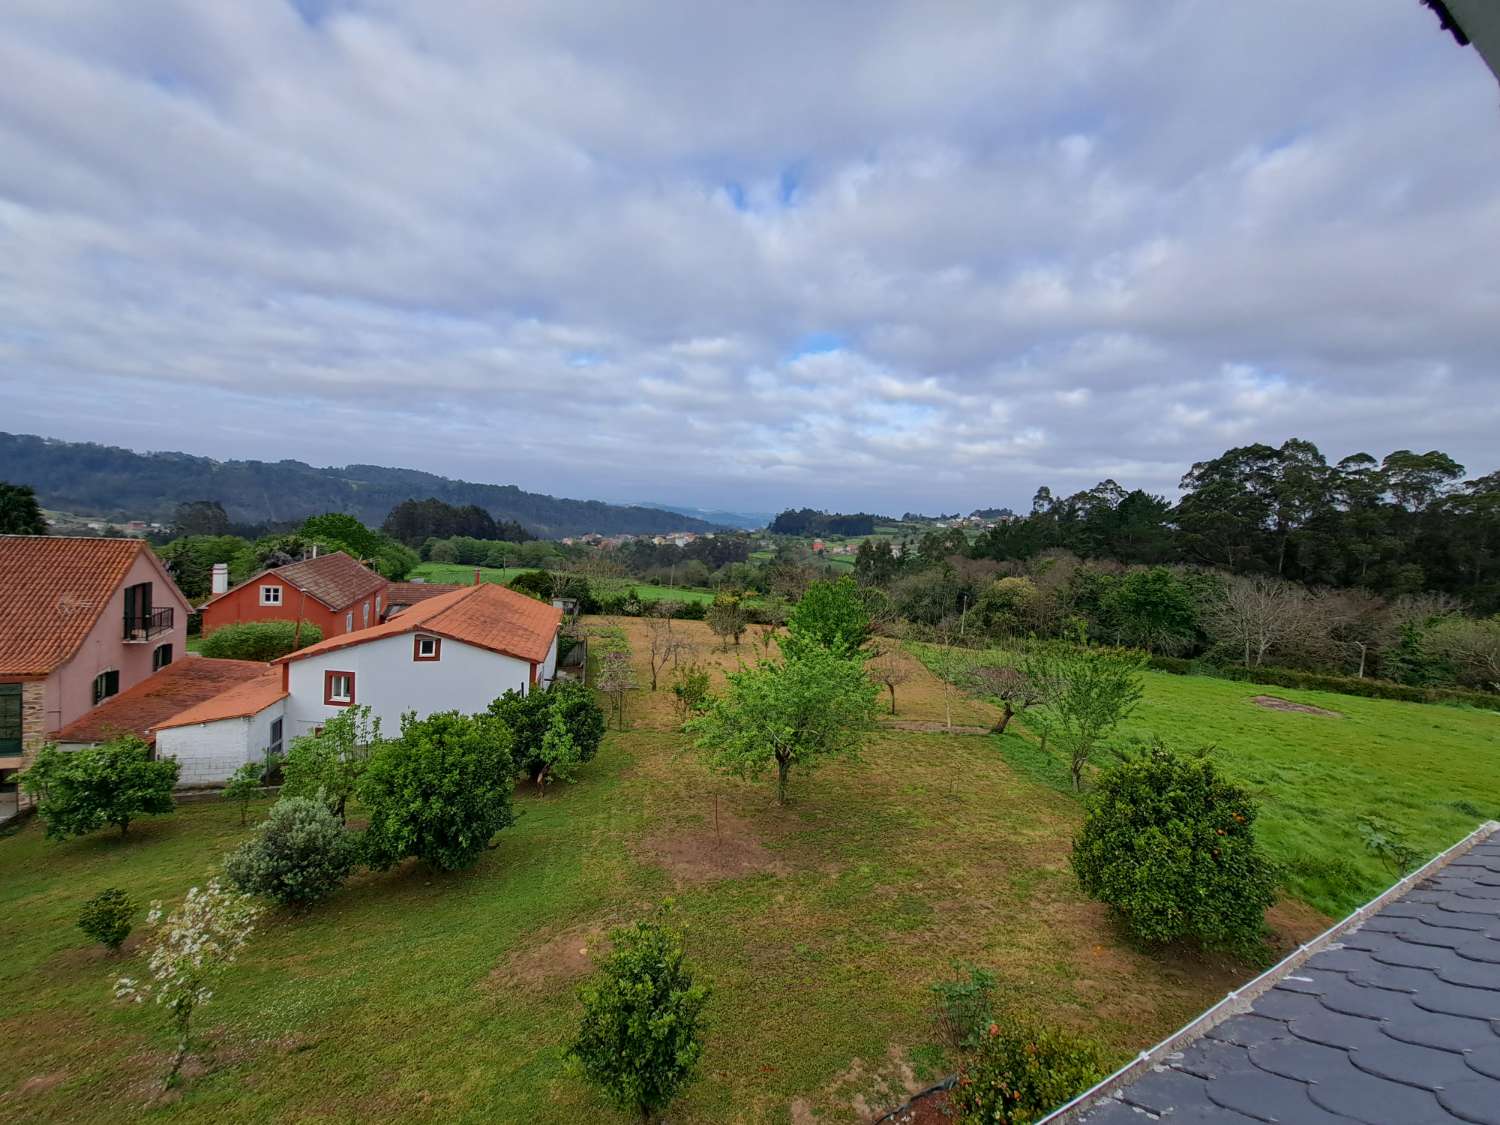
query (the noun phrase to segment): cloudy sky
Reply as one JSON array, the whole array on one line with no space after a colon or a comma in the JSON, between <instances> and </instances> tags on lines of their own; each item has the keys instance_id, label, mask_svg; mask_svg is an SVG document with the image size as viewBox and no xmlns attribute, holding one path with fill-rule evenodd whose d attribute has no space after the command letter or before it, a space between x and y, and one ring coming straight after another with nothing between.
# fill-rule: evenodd
<instances>
[{"instance_id":1,"label":"cloudy sky","mask_svg":"<svg viewBox=\"0 0 1500 1125\"><path fill-rule=\"evenodd\" d=\"M233 457L402 465L566 495L773 510L790 504L900 512L1025 503L1040 482L1068 492L1106 477L1172 494L1185 466L1236 444L1308 436L1330 456L1438 446L1481 473L1500 466L1500 84L1414 0L701 3L132 0L7 0L0 21L0 430Z\"/></svg>"}]
</instances>

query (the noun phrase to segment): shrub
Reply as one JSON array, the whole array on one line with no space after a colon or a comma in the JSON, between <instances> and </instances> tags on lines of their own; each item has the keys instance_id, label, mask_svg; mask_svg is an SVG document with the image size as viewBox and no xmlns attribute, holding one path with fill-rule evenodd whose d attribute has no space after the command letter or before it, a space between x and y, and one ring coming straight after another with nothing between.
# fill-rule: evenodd
<instances>
[{"instance_id":1,"label":"shrub","mask_svg":"<svg viewBox=\"0 0 1500 1125\"><path fill-rule=\"evenodd\" d=\"M65 752L52 745L44 747L22 777L22 786L38 800L38 812L46 823L45 835L50 839L65 839L89 833L110 824L118 827L123 837L132 821L142 815L171 814L174 810L173 791L181 767L175 759L152 760L150 747L138 737L129 734L101 745Z\"/></svg>"},{"instance_id":2,"label":"shrub","mask_svg":"<svg viewBox=\"0 0 1500 1125\"><path fill-rule=\"evenodd\" d=\"M203 639L200 649L201 655L214 658L268 662L322 640L322 634L318 627L307 621L300 622L300 632L296 621L284 620L269 620L239 623L221 626Z\"/></svg>"},{"instance_id":3,"label":"shrub","mask_svg":"<svg viewBox=\"0 0 1500 1125\"><path fill-rule=\"evenodd\" d=\"M382 740L380 719L365 704L345 708L326 722L320 733L294 738L282 764L282 796L318 796L340 820L344 822L347 801L354 794L372 753Z\"/></svg>"},{"instance_id":4,"label":"shrub","mask_svg":"<svg viewBox=\"0 0 1500 1125\"><path fill-rule=\"evenodd\" d=\"M593 760L602 741L605 728L605 716L595 699L593 691L580 682L557 680L545 691L535 691L524 695L514 690L508 691L489 705L488 713L503 723L511 732L512 769L515 775L545 781L546 763L542 748L555 711L559 714L576 751L576 762L580 764Z\"/></svg>"},{"instance_id":5,"label":"shrub","mask_svg":"<svg viewBox=\"0 0 1500 1125\"><path fill-rule=\"evenodd\" d=\"M681 932L650 920L612 931L613 950L595 975L580 991L584 1012L577 1038L568 1051L569 1060L617 1107L650 1122L693 1078L702 1054L701 1012L709 996L709 987L695 980L694 969L685 961Z\"/></svg>"},{"instance_id":6,"label":"shrub","mask_svg":"<svg viewBox=\"0 0 1500 1125\"><path fill-rule=\"evenodd\" d=\"M264 823L225 860L225 876L241 892L266 897L282 905L305 906L330 896L344 881L356 865L358 849L355 841L321 799L285 796L272 807Z\"/></svg>"},{"instance_id":7,"label":"shrub","mask_svg":"<svg viewBox=\"0 0 1500 1125\"><path fill-rule=\"evenodd\" d=\"M1023 1125L1041 1118L1099 1081L1106 1072L1101 1056L1094 1044L1057 1029L1008 1018L990 1025L975 1051L964 1061L949 1098L961 1121L987 1125Z\"/></svg>"},{"instance_id":8,"label":"shrub","mask_svg":"<svg viewBox=\"0 0 1500 1125\"><path fill-rule=\"evenodd\" d=\"M711 689L711 677L707 668L695 661L680 666L675 670L670 686L680 718L683 722L693 715L702 713L708 707Z\"/></svg>"},{"instance_id":9,"label":"shrub","mask_svg":"<svg viewBox=\"0 0 1500 1125\"><path fill-rule=\"evenodd\" d=\"M543 601L549 600L553 597L554 582L552 574L542 570L533 570L520 573L513 578L508 585L513 590Z\"/></svg>"},{"instance_id":10,"label":"shrub","mask_svg":"<svg viewBox=\"0 0 1500 1125\"><path fill-rule=\"evenodd\" d=\"M455 712L439 712L420 720L410 713L403 717L401 738L382 742L371 756L358 790L371 819L364 836L366 862L384 870L412 855L441 870L458 870L472 865L497 831L515 822L511 804L511 733L490 715L463 716Z\"/></svg>"},{"instance_id":11,"label":"shrub","mask_svg":"<svg viewBox=\"0 0 1500 1125\"><path fill-rule=\"evenodd\" d=\"M107 888L84 903L77 925L91 939L106 946L112 951L118 952L131 931L137 904L121 888Z\"/></svg>"},{"instance_id":12,"label":"shrub","mask_svg":"<svg viewBox=\"0 0 1500 1125\"><path fill-rule=\"evenodd\" d=\"M1158 746L1147 754L1104 772L1087 807L1084 825L1073 846L1072 866L1086 892L1115 909L1135 935L1148 942L1195 941L1206 947L1248 952L1256 947L1262 934L1264 913L1274 900L1275 870L1257 846L1252 826L1258 811L1244 790L1222 779L1206 756L1186 760Z\"/></svg>"},{"instance_id":13,"label":"shrub","mask_svg":"<svg viewBox=\"0 0 1500 1125\"><path fill-rule=\"evenodd\" d=\"M241 765L228 779L221 793L222 800L237 802L239 806L241 826L245 826L249 803L262 794L265 782L266 766L264 762L252 761Z\"/></svg>"},{"instance_id":14,"label":"shrub","mask_svg":"<svg viewBox=\"0 0 1500 1125\"><path fill-rule=\"evenodd\" d=\"M980 1044L991 1021L995 1005L996 977L991 973L974 965L964 965L955 961L952 967L955 976L930 985L935 997L934 1020L943 1043L955 1052L975 1049Z\"/></svg>"}]
</instances>

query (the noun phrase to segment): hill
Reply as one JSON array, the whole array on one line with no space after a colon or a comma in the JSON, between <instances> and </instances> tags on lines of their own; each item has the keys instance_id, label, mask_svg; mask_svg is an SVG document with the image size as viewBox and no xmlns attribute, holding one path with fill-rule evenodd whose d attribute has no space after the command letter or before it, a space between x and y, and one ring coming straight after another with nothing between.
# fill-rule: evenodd
<instances>
[{"instance_id":1,"label":"hill","mask_svg":"<svg viewBox=\"0 0 1500 1125\"><path fill-rule=\"evenodd\" d=\"M542 538L584 534L661 533L678 530L713 531L714 523L652 508L562 498L524 491L513 485L495 485L456 480L416 470L368 465L317 467L298 461L223 461L176 452L143 453L92 443L74 443L34 436L0 433L0 480L33 485L43 506L109 518L170 519L178 503L200 499L219 500L235 523L258 524L298 521L313 514L336 510L354 515L370 526L379 526L393 506L407 499L434 497L454 505L478 504L498 520L515 520Z\"/></svg>"}]
</instances>

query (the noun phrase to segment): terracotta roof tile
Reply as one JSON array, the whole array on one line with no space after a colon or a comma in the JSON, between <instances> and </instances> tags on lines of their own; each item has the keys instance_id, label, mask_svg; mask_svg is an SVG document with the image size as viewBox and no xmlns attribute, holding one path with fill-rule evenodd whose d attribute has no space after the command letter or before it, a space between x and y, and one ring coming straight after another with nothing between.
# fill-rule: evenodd
<instances>
[{"instance_id":1,"label":"terracotta roof tile","mask_svg":"<svg viewBox=\"0 0 1500 1125\"><path fill-rule=\"evenodd\" d=\"M385 579L341 550L262 571L209 600L205 606L272 574L336 611L345 609L360 599L381 589L388 583Z\"/></svg>"},{"instance_id":2,"label":"terracotta roof tile","mask_svg":"<svg viewBox=\"0 0 1500 1125\"><path fill-rule=\"evenodd\" d=\"M280 688L280 670L260 662L218 659L188 655L148 677L128 690L102 703L61 730L55 738L60 742L92 743L104 741L123 733L132 733L150 739L150 732L169 718L226 692L263 678L269 673Z\"/></svg>"},{"instance_id":3,"label":"terracotta roof tile","mask_svg":"<svg viewBox=\"0 0 1500 1125\"><path fill-rule=\"evenodd\" d=\"M248 716L258 713L289 695L282 685L282 670L274 666L256 665L261 670L259 675L157 723L154 729L158 730Z\"/></svg>"},{"instance_id":4,"label":"terracotta roof tile","mask_svg":"<svg viewBox=\"0 0 1500 1125\"><path fill-rule=\"evenodd\" d=\"M392 582L388 588L385 601L387 606L410 606L433 597L463 589L465 585L453 584L410 582Z\"/></svg>"},{"instance_id":5,"label":"terracotta roof tile","mask_svg":"<svg viewBox=\"0 0 1500 1125\"><path fill-rule=\"evenodd\" d=\"M0 676L44 676L73 656L140 554L150 550L140 539L48 536L0 536L0 636ZM171 583L162 570L163 582Z\"/></svg>"},{"instance_id":6,"label":"terracotta roof tile","mask_svg":"<svg viewBox=\"0 0 1500 1125\"><path fill-rule=\"evenodd\" d=\"M420 602L382 624L325 640L282 658L280 662L289 662L402 633L423 632L449 638L536 663L546 659L562 619L562 610L491 582L474 586L465 586Z\"/></svg>"}]
</instances>

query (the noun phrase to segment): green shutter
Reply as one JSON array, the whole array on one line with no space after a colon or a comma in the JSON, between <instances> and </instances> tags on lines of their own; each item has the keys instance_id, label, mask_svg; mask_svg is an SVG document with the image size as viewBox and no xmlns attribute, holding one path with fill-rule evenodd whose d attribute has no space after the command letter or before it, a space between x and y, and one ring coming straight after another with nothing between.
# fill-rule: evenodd
<instances>
[{"instance_id":1,"label":"green shutter","mask_svg":"<svg viewBox=\"0 0 1500 1125\"><path fill-rule=\"evenodd\" d=\"M0 684L0 754L14 754L22 751L22 685L18 683Z\"/></svg>"}]
</instances>

